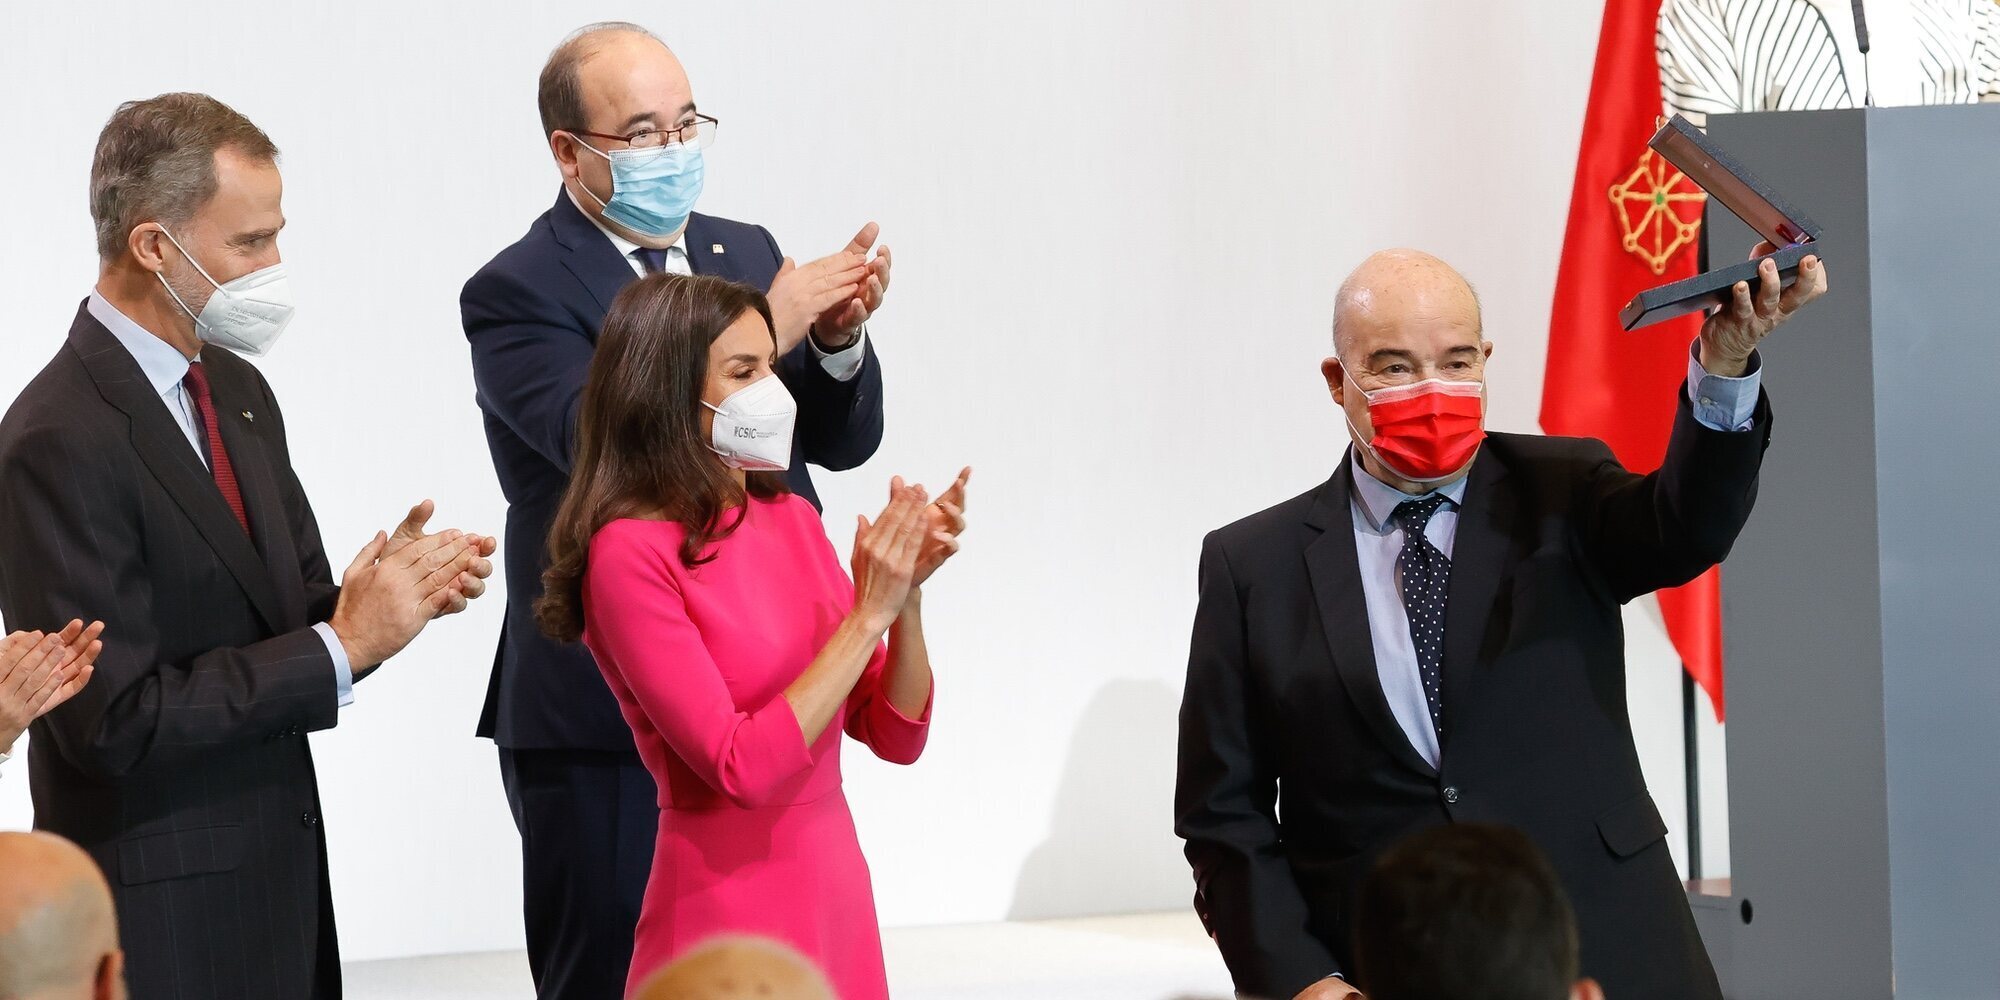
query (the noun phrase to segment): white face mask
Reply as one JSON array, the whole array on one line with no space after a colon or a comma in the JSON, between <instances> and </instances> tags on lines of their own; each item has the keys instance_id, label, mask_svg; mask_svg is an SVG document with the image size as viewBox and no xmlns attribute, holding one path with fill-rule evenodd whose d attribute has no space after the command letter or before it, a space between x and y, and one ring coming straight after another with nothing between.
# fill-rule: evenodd
<instances>
[{"instance_id":1,"label":"white face mask","mask_svg":"<svg viewBox=\"0 0 2000 1000\"><path fill-rule=\"evenodd\" d=\"M771 374L727 396L719 407L701 403L714 412L710 447L731 467L748 471L782 471L788 468L791 459L793 431L797 408L793 398L775 374Z\"/></svg>"},{"instance_id":2,"label":"white face mask","mask_svg":"<svg viewBox=\"0 0 2000 1000\"><path fill-rule=\"evenodd\" d=\"M286 271L282 262L235 279L225 285L217 283L163 226L162 232L215 290L199 314L190 309L161 274L155 274L177 303L195 322L197 337L202 341L254 357L265 355L287 326L295 312Z\"/></svg>"}]
</instances>

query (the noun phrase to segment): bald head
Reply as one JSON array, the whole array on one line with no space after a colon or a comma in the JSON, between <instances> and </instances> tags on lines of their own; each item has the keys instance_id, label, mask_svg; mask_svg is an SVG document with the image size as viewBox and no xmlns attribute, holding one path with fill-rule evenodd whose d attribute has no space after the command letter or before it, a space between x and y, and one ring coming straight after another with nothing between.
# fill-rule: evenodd
<instances>
[{"instance_id":1,"label":"bald head","mask_svg":"<svg viewBox=\"0 0 2000 1000\"><path fill-rule=\"evenodd\" d=\"M1482 328L1478 298L1470 283L1450 265L1430 253L1411 249L1390 249L1373 253L1347 277L1336 295L1333 325L1335 354L1352 360L1353 335L1360 327L1386 324L1443 323L1470 327L1476 341Z\"/></svg>"},{"instance_id":2,"label":"bald head","mask_svg":"<svg viewBox=\"0 0 2000 1000\"><path fill-rule=\"evenodd\" d=\"M690 83L678 59L658 38L635 24L605 21L575 31L554 49L541 75L538 102L546 139L571 199L584 214L641 247L663 249L674 244L680 232L639 231L606 216L605 209L618 192L611 163L612 154L631 147L627 138L643 131L661 135L697 128L698 118Z\"/></svg>"},{"instance_id":3,"label":"bald head","mask_svg":"<svg viewBox=\"0 0 2000 1000\"><path fill-rule=\"evenodd\" d=\"M652 975L633 996L633 1000L834 1000L834 994L821 973L805 957L781 943L755 938L722 938L700 945Z\"/></svg>"},{"instance_id":4,"label":"bald head","mask_svg":"<svg viewBox=\"0 0 2000 1000\"><path fill-rule=\"evenodd\" d=\"M627 22L599 22L574 31L552 51L541 74L538 91L538 106L545 135L559 131L598 131L621 135L643 126L624 121L633 114L652 110L663 118L653 126L668 129L685 108L692 111L691 87L677 58L659 38L641 26Z\"/></svg>"},{"instance_id":5,"label":"bald head","mask_svg":"<svg viewBox=\"0 0 2000 1000\"><path fill-rule=\"evenodd\" d=\"M119 964L116 921L109 889L95 862L80 849L60 837L39 833L0 833L0 997L104 997L107 963L111 964L111 979L118 979Z\"/></svg>"},{"instance_id":6,"label":"bald head","mask_svg":"<svg viewBox=\"0 0 2000 1000\"><path fill-rule=\"evenodd\" d=\"M1479 301L1470 283L1448 264L1431 254L1409 249L1393 249L1371 254L1342 284L1336 298L1333 331L1335 356L1322 360L1321 369L1334 402L1343 408L1346 422L1367 471L1385 483L1416 496L1437 482L1411 482L1382 465L1370 446L1375 430L1366 394L1434 379L1483 383L1492 345L1484 340Z\"/></svg>"}]
</instances>

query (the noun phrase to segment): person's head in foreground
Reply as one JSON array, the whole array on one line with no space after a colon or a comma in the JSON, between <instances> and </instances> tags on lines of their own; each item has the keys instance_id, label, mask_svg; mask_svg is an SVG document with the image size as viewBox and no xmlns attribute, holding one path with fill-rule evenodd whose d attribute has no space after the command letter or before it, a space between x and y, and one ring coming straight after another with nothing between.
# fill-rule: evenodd
<instances>
[{"instance_id":1,"label":"person's head in foreground","mask_svg":"<svg viewBox=\"0 0 2000 1000\"><path fill-rule=\"evenodd\" d=\"M735 523L724 524L725 513L748 497L767 499L788 494L783 472L789 462L795 403L774 371L776 352L769 305L757 290L715 277L660 274L635 281L616 297L600 332L579 411L575 471L552 527L544 596L537 606L537 617L549 635L568 641L582 635L581 586L590 541L600 527L619 518L653 514L690 526L680 553L686 565L697 565L710 544L727 537Z\"/></svg>"},{"instance_id":2,"label":"person's head in foreground","mask_svg":"<svg viewBox=\"0 0 2000 1000\"><path fill-rule=\"evenodd\" d=\"M1401 841L1378 861L1361 886L1355 922L1355 965L1358 983L1370 1000L1603 1000L1604 994L1595 981L1579 978L1579 938L1569 903L1550 865L1524 833L1497 826L1460 824L1432 828Z\"/></svg>"},{"instance_id":3,"label":"person's head in foreground","mask_svg":"<svg viewBox=\"0 0 2000 1000\"><path fill-rule=\"evenodd\" d=\"M0 996L12 1000L122 1000L126 995L115 914L108 884L91 858L72 843L48 833L0 833Z\"/></svg>"},{"instance_id":4,"label":"person's head in foreground","mask_svg":"<svg viewBox=\"0 0 2000 1000\"><path fill-rule=\"evenodd\" d=\"M747 936L715 939L688 952L646 979L631 1000L835 1000L832 990L820 972L803 956L781 943Z\"/></svg>"}]
</instances>

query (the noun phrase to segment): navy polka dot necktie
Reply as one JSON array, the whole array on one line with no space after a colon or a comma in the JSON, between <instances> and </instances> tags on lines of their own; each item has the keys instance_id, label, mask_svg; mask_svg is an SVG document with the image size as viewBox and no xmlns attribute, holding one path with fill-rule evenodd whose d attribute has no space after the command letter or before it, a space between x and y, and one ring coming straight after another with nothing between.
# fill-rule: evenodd
<instances>
[{"instance_id":1,"label":"navy polka dot necktie","mask_svg":"<svg viewBox=\"0 0 2000 1000\"><path fill-rule=\"evenodd\" d=\"M1448 499L1442 495L1433 494L1401 502L1391 516L1404 532L1404 545L1397 558L1402 594L1428 708L1441 743L1443 738L1441 656L1450 560L1426 538L1425 531L1429 521Z\"/></svg>"}]
</instances>

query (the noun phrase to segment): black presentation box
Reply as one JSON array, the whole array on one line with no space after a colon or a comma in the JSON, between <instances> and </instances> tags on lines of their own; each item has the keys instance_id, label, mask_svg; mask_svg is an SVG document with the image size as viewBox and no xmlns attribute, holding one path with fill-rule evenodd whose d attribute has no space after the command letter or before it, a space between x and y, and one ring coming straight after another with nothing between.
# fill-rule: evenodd
<instances>
[{"instance_id":1,"label":"black presentation box","mask_svg":"<svg viewBox=\"0 0 2000 1000\"><path fill-rule=\"evenodd\" d=\"M1734 284L1747 281L1755 287L1758 266L1767 258L1776 262L1784 285L1796 282L1799 265L1807 255L1824 256L1818 245L1821 229L1803 214L1794 209L1681 115L1675 114L1647 144L1776 248L1776 252L1640 292L1619 313L1621 324L1627 331L1727 303Z\"/></svg>"}]
</instances>

